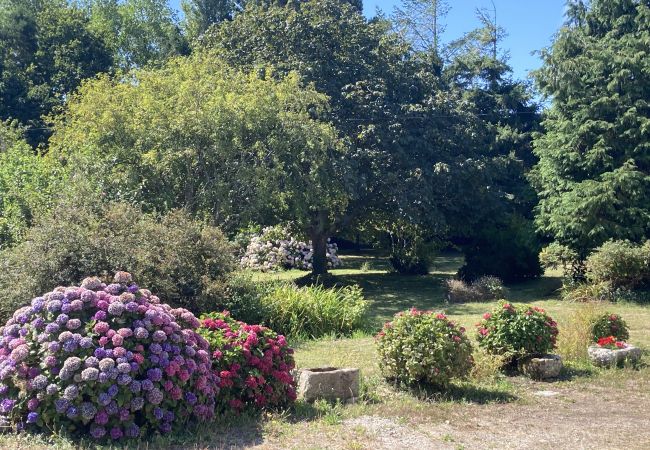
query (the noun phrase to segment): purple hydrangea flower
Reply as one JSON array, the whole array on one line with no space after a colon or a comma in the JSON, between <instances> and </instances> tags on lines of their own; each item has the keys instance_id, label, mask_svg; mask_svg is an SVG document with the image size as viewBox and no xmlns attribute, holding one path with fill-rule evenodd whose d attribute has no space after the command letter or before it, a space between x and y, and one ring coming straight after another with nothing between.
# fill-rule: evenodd
<instances>
[{"instance_id":1,"label":"purple hydrangea flower","mask_svg":"<svg viewBox=\"0 0 650 450\"><path fill-rule=\"evenodd\" d=\"M144 398L142 397L136 397L131 400L131 410L133 411L137 411L143 408L144 404Z\"/></svg>"},{"instance_id":2,"label":"purple hydrangea flower","mask_svg":"<svg viewBox=\"0 0 650 450\"><path fill-rule=\"evenodd\" d=\"M97 424L104 425L109 422L109 417L108 413L104 410L103 409L98 411L96 415L94 420Z\"/></svg>"},{"instance_id":3,"label":"purple hydrangea flower","mask_svg":"<svg viewBox=\"0 0 650 450\"><path fill-rule=\"evenodd\" d=\"M96 406L89 402L83 402L80 407L81 415L83 419L88 421L94 418L97 412L97 410Z\"/></svg>"},{"instance_id":4,"label":"purple hydrangea flower","mask_svg":"<svg viewBox=\"0 0 650 450\"><path fill-rule=\"evenodd\" d=\"M105 357L106 355L106 351L105 349L100 347L101 348L96 348L94 352L94 356L99 359L101 359Z\"/></svg>"},{"instance_id":5,"label":"purple hydrangea flower","mask_svg":"<svg viewBox=\"0 0 650 450\"><path fill-rule=\"evenodd\" d=\"M0 403L0 413L6 414L10 412L13 408L16 400L4 398Z\"/></svg>"},{"instance_id":6,"label":"purple hydrangea flower","mask_svg":"<svg viewBox=\"0 0 650 450\"><path fill-rule=\"evenodd\" d=\"M69 317L67 314L63 313L56 318L56 323L62 326L63 325L65 325L69 319Z\"/></svg>"},{"instance_id":7,"label":"purple hydrangea flower","mask_svg":"<svg viewBox=\"0 0 650 450\"><path fill-rule=\"evenodd\" d=\"M121 428L117 427L113 427L110 431L110 435L112 439L116 440L121 438L123 435Z\"/></svg>"},{"instance_id":8,"label":"purple hydrangea flower","mask_svg":"<svg viewBox=\"0 0 650 450\"><path fill-rule=\"evenodd\" d=\"M57 393L59 389L57 385L55 384L50 384L46 387L46 391L47 395L53 395Z\"/></svg>"},{"instance_id":9,"label":"purple hydrangea flower","mask_svg":"<svg viewBox=\"0 0 650 450\"><path fill-rule=\"evenodd\" d=\"M71 419L73 419L77 417L79 413L79 411L77 407L75 406L69 406L66 412L66 416Z\"/></svg>"},{"instance_id":10,"label":"purple hydrangea flower","mask_svg":"<svg viewBox=\"0 0 650 450\"><path fill-rule=\"evenodd\" d=\"M163 394L159 389L154 387L154 388L148 391L146 395L147 401L154 405L160 404L162 402L163 398Z\"/></svg>"},{"instance_id":11,"label":"purple hydrangea flower","mask_svg":"<svg viewBox=\"0 0 650 450\"><path fill-rule=\"evenodd\" d=\"M140 429L139 428L136 424L132 423L132 424L128 425L125 430L125 434L127 437L134 438L138 437L140 433Z\"/></svg>"},{"instance_id":12,"label":"purple hydrangea flower","mask_svg":"<svg viewBox=\"0 0 650 450\"><path fill-rule=\"evenodd\" d=\"M108 414L110 415L114 415L118 413L119 409L117 404L116 401L113 400L107 405L105 409Z\"/></svg>"},{"instance_id":13,"label":"purple hydrangea flower","mask_svg":"<svg viewBox=\"0 0 650 450\"><path fill-rule=\"evenodd\" d=\"M107 393L103 392L101 393L100 393L98 397L98 401L101 405L106 406L111 402L112 397Z\"/></svg>"},{"instance_id":14,"label":"purple hydrangea flower","mask_svg":"<svg viewBox=\"0 0 650 450\"><path fill-rule=\"evenodd\" d=\"M32 412L34 411L30 412L29 412L27 416L27 423L36 423L38 420L39 414L36 412Z\"/></svg>"},{"instance_id":15,"label":"purple hydrangea flower","mask_svg":"<svg viewBox=\"0 0 650 450\"><path fill-rule=\"evenodd\" d=\"M98 321L102 321L106 319L107 318L107 314L105 311L101 310L100 310L96 312L94 316L94 319Z\"/></svg>"},{"instance_id":16,"label":"purple hydrangea flower","mask_svg":"<svg viewBox=\"0 0 650 450\"><path fill-rule=\"evenodd\" d=\"M155 382L160 381L162 378L162 370L158 368L152 368L147 371L147 378L152 381Z\"/></svg>"},{"instance_id":17,"label":"purple hydrangea flower","mask_svg":"<svg viewBox=\"0 0 650 450\"><path fill-rule=\"evenodd\" d=\"M87 367L89 368L84 369L81 374L82 381L88 382L97 380L99 376L99 371L97 368L91 367Z\"/></svg>"},{"instance_id":18,"label":"purple hydrangea flower","mask_svg":"<svg viewBox=\"0 0 650 450\"><path fill-rule=\"evenodd\" d=\"M161 408L157 407L153 409L153 413L155 418L160 421L161 420L162 420L164 416L164 412Z\"/></svg>"},{"instance_id":19,"label":"purple hydrangea flower","mask_svg":"<svg viewBox=\"0 0 650 450\"><path fill-rule=\"evenodd\" d=\"M118 386L115 384L114 384L110 386L107 392L111 397L115 397L118 394L119 390Z\"/></svg>"},{"instance_id":20,"label":"purple hydrangea flower","mask_svg":"<svg viewBox=\"0 0 650 450\"><path fill-rule=\"evenodd\" d=\"M131 381L132 380L131 376L127 374L122 373L118 375L116 380L119 385L128 385Z\"/></svg>"},{"instance_id":21,"label":"purple hydrangea flower","mask_svg":"<svg viewBox=\"0 0 650 450\"><path fill-rule=\"evenodd\" d=\"M77 385L68 385L64 391L63 398L70 401L74 400L78 396L79 392Z\"/></svg>"},{"instance_id":22,"label":"purple hydrangea flower","mask_svg":"<svg viewBox=\"0 0 650 450\"><path fill-rule=\"evenodd\" d=\"M113 301L115 302L110 303L108 307L108 313L115 316L119 316L123 313L124 309L124 305L123 303L118 301Z\"/></svg>"},{"instance_id":23,"label":"purple hydrangea flower","mask_svg":"<svg viewBox=\"0 0 650 450\"><path fill-rule=\"evenodd\" d=\"M90 429L90 433L92 437L96 439L100 439L105 436L106 432L105 428L103 426L93 425L92 425Z\"/></svg>"},{"instance_id":24,"label":"purple hydrangea flower","mask_svg":"<svg viewBox=\"0 0 650 450\"><path fill-rule=\"evenodd\" d=\"M31 382L31 386L36 390L41 390L45 389L48 385L48 381L47 377L41 374L42 375L37 375Z\"/></svg>"}]
</instances>

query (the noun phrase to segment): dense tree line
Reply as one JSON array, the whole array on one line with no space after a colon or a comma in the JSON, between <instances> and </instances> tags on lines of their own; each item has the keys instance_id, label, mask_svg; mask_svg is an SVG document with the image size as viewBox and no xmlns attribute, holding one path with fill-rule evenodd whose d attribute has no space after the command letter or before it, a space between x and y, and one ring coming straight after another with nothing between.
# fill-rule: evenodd
<instances>
[{"instance_id":1,"label":"dense tree line","mask_svg":"<svg viewBox=\"0 0 650 450\"><path fill-rule=\"evenodd\" d=\"M360 1L319 0L293 1L184 0L181 20L164 0L0 0L0 119L7 120L0 133L0 249L19 243L34 217L51 211L55 192L74 189L74 180L89 180L99 198L130 203L155 214L182 208L232 234L251 222L269 224L291 220L315 243L314 273L324 273L327 237L355 232L385 243L397 271L423 273L433 250L452 243L463 250L467 261L460 274L468 279L487 273L511 280L539 275L540 238L559 242L583 256L611 236L639 240L648 236L648 114L647 1L621 0L572 3L565 24L551 48L544 51L544 67L537 73L540 89L551 99L551 108L542 113L529 83L514 79L500 42L504 33L489 11L477 11L482 26L449 43L441 39L447 5L439 0L407 0L389 16L364 17Z\"/></svg>"}]
</instances>

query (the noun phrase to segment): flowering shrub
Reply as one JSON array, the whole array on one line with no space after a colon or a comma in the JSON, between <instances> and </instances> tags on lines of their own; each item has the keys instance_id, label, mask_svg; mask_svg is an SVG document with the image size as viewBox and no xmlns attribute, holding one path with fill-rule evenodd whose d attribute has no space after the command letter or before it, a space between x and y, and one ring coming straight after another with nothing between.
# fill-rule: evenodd
<instances>
[{"instance_id":1,"label":"flowering shrub","mask_svg":"<svg viewBox=\"0 0 650 450\"><path fill-rule=\"evenodd\" d=\"M500 279L492 276L483 276L471 282L466 282L462 280L452 279L446 280L447 296L448 300L452 303L467 302L475 302L492 300L497 299L502 299L506 297L507 291Z\"/></svg>"},{"instance_id":2,"label":"flowering shrub","mask_svg":"<svg viewBox=\"0 0 650 450\"><path fill-rule=\"evenodd\" d=\"M610 336L606 337L602 337L597 340L597 344L599 347L611 349L622 349L627 348L627 344L623 341L617 340L615 336Z\"/></svg>"},{"instance_id":3,"label":"flowering shrub","mask_svg":"<svg viewBox=\"0 0 650 450\"><path fill-rule=\"evenodd\" d=\"M226 311L222 313L212 313L202 316L200 334L209 342L213 357L213 368L220 378L219 405L223 411L234 410L239 411L246 407L273 407L285 405L296 399L295 383L290 372L295 366L292 349L288 347L284 336L279 335L270 329L259 325L251 325L235 320Z\"/></svg>"},{"instance_id":4,"label":"flowering shrub","mask_svg":"<svg viewBox=\"0 0 650 450\"><path fill-rule=\"evenodd\" d=\"M444 387L453 377L465 377L473 365L471 344L465 333L465 329L458 326L441 313L425 312L412 309L408 311L397 314L392 322L387 322L376 338L380 368L385 378L407 383L424 382Z\"/></svg>"},{"instance_id":5,"label":"flowering shrub","mask_svg":"<svg viewBox=\"0 0 650 450\"><path fill-rule=\"evenodd\" d=\"M480 347L493 354L506 355L512 358L518 358L530 355L547 353L555 347L558 331L556 322L539 307L516 307L509 303L501 302L493 312L484 314L482 321L477 324L477 336Z\"/></svg>"},{"instance_id":6,"label":"flowering shrub","mask_svg":"<svg viewBox=\"0 0 650 450\"><path fill-rule=\"evenodd\" d=\"M598 342L600 338L613 337L618 340L624 341L629 338L629 333L627 325L620 315L614 314L606 313L603 314L594 321L592 328L592 335L594 342Z\"/></svg>"},{"instance_id":7,"label":"flowering shrub","mask_svg":"<svg viewBox=\"0 0 650 450\"><path fill-rule=\"evenodd\" d=\"M165 433L197 420L213 419L219 380L211 369L211 358L207 341L194 331L201 325L197 318L186 309L174 309L160 302L156 296L132 283L130 274L118 271L113 284L105 285L97 278L86 278L79 287L59 287L18 310L0 331L0 413L5 414L19 429L28 427L86 433L97 439L108 437L113 439L132 438L151 432Z\"/></svg>"},{"instance_id":8,"label":"flowering shrub","mask_svg":"<svg viewBox=\"0 0 650 450\"><path fill-rule=\"evenodd\" d=\"M290 269L311 270L312 266L313 251L311 244L300 241L289 235L288 231L281 227L265 227L261 234L252 237L244 255L240 261L242 267L256 270L267 271ZM337 255L337 244L328 242L326 256L329 269L341 266L341 261Z\"/></svg>"}]
</instances>

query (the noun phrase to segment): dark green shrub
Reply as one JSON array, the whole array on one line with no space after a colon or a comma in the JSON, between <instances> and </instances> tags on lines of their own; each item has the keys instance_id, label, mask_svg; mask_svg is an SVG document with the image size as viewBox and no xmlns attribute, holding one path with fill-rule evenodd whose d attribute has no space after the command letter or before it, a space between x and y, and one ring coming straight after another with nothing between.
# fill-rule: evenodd
<instances>
[{"instance_id":1,"label":"dark green shrub","mask_svg":"<svg viewBox=\"0 0 650 450\"><path fill-rule=\"evenodd\" d=\"M516 359L527 356L547 353L555 347L558 332L557 323L540 308L527 306L516 307L509 303L501 302L495 310L484 314L482 321L477 324L477 338L480 346L490 353L500 355L504 355Z\"/></svg>"},{"instance_id":2,"label":"dark green shrub","mask_svg":"<svg viewBox=\"0 0 650 450\"><path fill-rule=\"evenodd\" d=\"M4 319L18 307L38 294L58 286L78 283L90 273L106 277L119 270L129 271L143 284L157 292L163 301L174 306L182 306L197 312L208 310L222 297L225 289L225 276L235 267L228 242L218 229L193 220L183 211L175 211L159 219L123 203L94 203L90 201L80 206L79 201L62 201L50 214L43 216L27 234L24 242L0 253L0 313Z\"/></svg>"},{"instance_id":3,"label":"dark green shrub","mask_svg":"<svg viewBox=\"0 0 650 450\"><path fill-rule=\"evenodd\" d=\"M483 229L480 234L471 238L469 243L462 246L465 257L465 263L459 270L458 274L461 279L472 280L487 275L497 277L506 282L516 281L540 276L543 272L539 260L540 245L531 223L515 216L508 224L488 226Z\"/></svg>"},{"instance_id":4,"label":"dark green shrub","mask_svg":"<svg viewBox=\"0 0 650 450\"><path fill-rule=\"evenodd\" d=\"M650 285L650 240L642 245L635 244L628 241L611 241L605 243L594 251L586 260L586 276L590 282L596 284L605 282L609 283L615 288L621 287L630 289L634 289Z\"/></svg>"},{"instance_id":5,"label":"dark green shrub","mask_svg":"<svg viewBox=\"0 0 650 450\"><path fill-rule=\"evenodd\" d=\"M254 281L250 275L235 272L227 277L224 284L224 290L221 298L217 299L213 309L220 311L225 310L229 311L232 317L243 322L256 324L265 323L269 313L262 301L263 297L283 283L279 281Z\"/></svg>"},{"instance_id":6,"label":"dark green shrub","mask_svg":"<svg viewBox=\"0 0 650 450\"><path fill-rule=\"evenodd\" d=\"M592 328L592 337L594 342L598 342L599 339L612 336L616 338L616 340L623 341L627 340L629 336L628 326L621 316L616 314L607 313L603 314L594 321Z\"/></svg>"},{"instance_id":7,"label":"dark green shrub","mask_svg":"<svg viewBox=\"0 0 650 450\"><path fill-rule=\"evenodd\" d=\"M507 298L507 288L504 287L500 279L490 276L483 276L470 283L462 280L452 279L446 280L447 297L450 303L476 302Z\"/></svg>"},{"instance_id":8,"label":"dark green shrub","mask_svg":"<svg viewBox=\"0 0 650 450\"><path fill-rule=\"evenodd\" d=\"M381 372L385 378L410 384L420 382L441 386L447 385L452 378L462 378L469 374L473 364L471 343L465 334L465 330L449 320L444 314L412 310L397 314L392 322L387 322L376 338Z\"/></svg>"},{"instance_id":9,"label":"dark green shrub","mask_svg":"<svg viewBox=\"0 0 650 450\"><path fill-rule=\"evenodd\" d=\"M270 291L262 299L262 305L267 316L264 324L281 334L294 337L307 337L316 338L328 335L345 335L363 327L365 323L365 316L368 309L368 302L364 299L361 289L357 286L351 286L329 289L319 285L315 286L298 287L292 284L284 284Z\"/></svg>"}]
</instances>

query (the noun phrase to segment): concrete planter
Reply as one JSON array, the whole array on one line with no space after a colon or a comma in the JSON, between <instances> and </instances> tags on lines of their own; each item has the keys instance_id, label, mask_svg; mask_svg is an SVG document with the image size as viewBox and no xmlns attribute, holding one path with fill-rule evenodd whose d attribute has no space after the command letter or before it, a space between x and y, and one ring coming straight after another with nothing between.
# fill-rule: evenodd
<instances>
[{"instance_id":1,"label":"concrete planter","mask_svg":"<svg viewBox=\"0 0 650 450\"><path fill-rule=\"evenodd\" d=\"M533 379L542 380L554 378L558 377L563 366L562 360L559 355L547 354L546 355L525 357L518 361L518 368L520 372L525 374Z\"/></svg>"},{"instance_id":2,"label":"concrete planter","mask_svg":"<svg viewBox=\"0 0 650 450\"><path fill-rule=\"evenodd\" d=\"M341 400L343 402L355 399L359 394L359 389L360 381L358 368L343 368L323 367L319 368L303 369L299 371L297 387L298 396L306 401L311 402L317 399L325 399L331 401Z\"/></svg>"},{"instance_id":3,"label":"concrete planter","mask_svg":"<svg viewBox=\"0 0 650 450\"><path fill-rule=\"evenodd\" d=\"M588 356L593 364L599 367L616 367L621 366L626 363L635 364L641 359L641 351L639 348L629 345L625 348L621 349L613 349L603 348L597 345L588 346Z\"/></svg>"}]
</instances>

